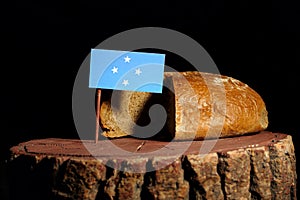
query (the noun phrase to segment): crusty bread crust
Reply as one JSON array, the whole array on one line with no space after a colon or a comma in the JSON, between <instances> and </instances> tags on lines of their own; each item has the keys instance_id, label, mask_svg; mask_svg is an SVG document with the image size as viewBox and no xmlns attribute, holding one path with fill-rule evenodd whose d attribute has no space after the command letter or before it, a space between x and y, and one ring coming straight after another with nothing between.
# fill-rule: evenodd
<instances>
[{"instance_id":1,"label":"crusty bread crust","mask_svg":"<svg viewBox=\"0 0 300 200\"><path fill-rule=\"evenodd\" d=\"M268 125L268 120L266 106L261 96L246 84L236 79L226 76L208 73L190 72L184 72L173 76L173 81L175 94L176 120L176 130L175 139L183 140L192 138L197 139L223 137L241 135L246 133L257 132L266 129Z\"/></svg>"},{"instance_id":2,"label":"crusty bread crust","mask_svg":"<svg viewBox=\"0 0 300 200\"><path fill-rule=\"evenodd\" d=\"M222 75L192 71L186 72L165 72L165 79L171 79L172 86L174 91L174 99L165 99L160 102L168 102L163 106L170 106L165 109L168 111L167 125L168 129L164 131L165 138L173 138L177 140L198 140L206 138L212 138L234 136L265 130L268 125L268 113L264 102L260 95L246 84L236 79ZM143 114L143 110L146 104L148 104L152 96L157 94L123 91L117 91L122 98L118 104L119 106L113 116L111 99L107 98L102 102L100 111L101 125L104 130L103 135L110 138L116 137L120 137L133 134L135 124ZM171 96L162 94L160 98L166 98ZM170 100L175 102L169 102Z\"/></svg>"}]
</instances>

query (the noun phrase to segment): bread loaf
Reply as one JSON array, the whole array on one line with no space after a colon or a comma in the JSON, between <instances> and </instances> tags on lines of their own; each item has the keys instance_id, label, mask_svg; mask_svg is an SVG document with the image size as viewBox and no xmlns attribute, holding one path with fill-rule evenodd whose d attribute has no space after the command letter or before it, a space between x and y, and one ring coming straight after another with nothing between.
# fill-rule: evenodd
<instances>
[{"instance_id":1,"label":"bread loaf","mask_svg":"<svg viewBox=\"0 0 300 200\"><path fill-rule=\"evenodd\" d=\"M164 87L162 94L155 94L144 92L118 91L104 91L100 111L100 123L103 130L103 136L111 138L132 135L139 137L157 137L161 139L196 140L207 138L212 138L234 136L261 131L266 129L268 125L268 119L266 107L264 102L260 95L246 84L236 79L222 75L192 71L186 72L165 72ZM166 113L166 118L160 118L161 113L155 116L149 117L149 109L156 104L162 105L165 109ZM146 129L149 123L153 123L152 128ZM159 120L165 122L163 125L159 124Z\"/></svg>"}]
</instances>

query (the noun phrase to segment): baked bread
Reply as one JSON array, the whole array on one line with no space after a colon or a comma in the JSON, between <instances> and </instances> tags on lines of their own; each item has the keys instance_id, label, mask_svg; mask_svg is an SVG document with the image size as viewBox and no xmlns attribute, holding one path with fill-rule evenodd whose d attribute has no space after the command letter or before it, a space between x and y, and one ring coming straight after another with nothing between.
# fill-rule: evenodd
<instances>
[{"instance_id":1,"label":"baked bread","mask_svg":"<svg viewBox=\"0 0 300 200\"><path fill-rule=\"evenodd\" d=\"M266 129L268 125L268 115L265 104L260 95L246 84L236 79L222 75L192 71L186 72L165 72L163 94L156 94L144 92L118 91L104 90L101 101L100 116L100 123L103 130L103 136L110 138L121 137L131 135L144 138L155 137L162 139L191 140L198 140L206 138L211 138L235 136L261 131ZM149 110L155 103L165 107L166 115L164 118L162 112L152 113L151 119L149 116Z\"/></svg>"}]
</instances>

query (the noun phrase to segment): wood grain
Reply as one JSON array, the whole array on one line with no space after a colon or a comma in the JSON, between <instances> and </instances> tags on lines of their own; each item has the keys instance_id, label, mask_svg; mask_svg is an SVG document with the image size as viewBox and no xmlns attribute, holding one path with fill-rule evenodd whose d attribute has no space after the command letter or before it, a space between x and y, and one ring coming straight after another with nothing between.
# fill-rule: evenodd
<instances>
[{"instance_id":1,"label":"wood grain","mask_svg":"<svg viewBox=\"0 0 300 200\"><path fill-rule=\"evenodd\" d=\"M176 142L162 142L146 140L140 149L135 149L145 141L132 138L124 138L100 141L96 145L94 141L87 141L53 138L33 140L25 142L11 148L10 177L11 198L16 199L96 199L296 199L296 162L292 137L286 134L267 132L261 132L256 134L240 136L235 138L223 138L216 141L209 140L214 146L208 154L200 155L198 150L206 141L193 141L187 149L180 156L177 152L184 150L188 141ZM122 151L116 153L109 149L111 144L118 146ZM166 149L163 153L157 150ZM131 157L127 152L132 152Z\"/></svg>"}]
</instances>

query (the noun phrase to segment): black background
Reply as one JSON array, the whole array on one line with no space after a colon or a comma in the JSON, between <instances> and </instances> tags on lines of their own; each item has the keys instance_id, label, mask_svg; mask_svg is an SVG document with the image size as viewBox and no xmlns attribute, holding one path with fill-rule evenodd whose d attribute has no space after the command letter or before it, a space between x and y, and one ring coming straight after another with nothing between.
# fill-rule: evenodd
<instances>
[{"instance_id":1,"label":"black background","mask_svg":"<svg viewBox=\"0 0 300 200\"><path fill-rule=\"evenodd\" d=\"M300 133L299 123L298 74L296 70L300 64L300 7L296 1L263 1L259 2L249 1L225 0L200 1L196 4L188 1L85 1L81 0L67 1L40 1L36 0L26 1L17 0L12 3L2 5L1 20L1 46L2 52L1 75L1 142L0 146L2 167L9 155L8 149L12 146L24 141L36 138L58 137L65 138L78 138L73 121L72 110L72 93L73 85L77 71L90 50L109 37L120 32L133 28L153 26L169 28L185 34L191 37L203 46L215 62L222 74L234 77L246 83L260 94L265 101L269 114L269 125L268 130L292 135L297 154L299 152L298 141ZM186 70L188 65L181 59L173 55L167 56L165 63L178 70ZM7 187L6 182L2 180L1 191L5 197ZM5 177L2 172L1 178Z\"/></svg>"}]
</instances>

